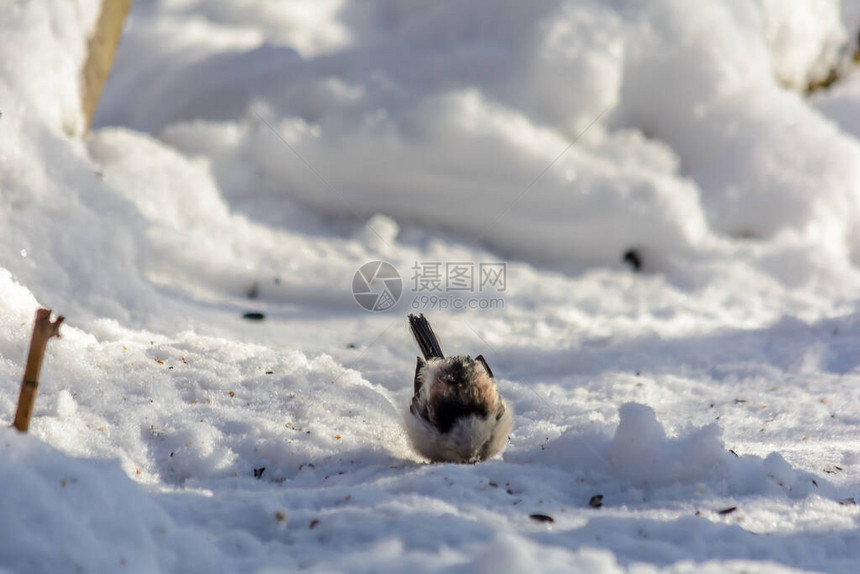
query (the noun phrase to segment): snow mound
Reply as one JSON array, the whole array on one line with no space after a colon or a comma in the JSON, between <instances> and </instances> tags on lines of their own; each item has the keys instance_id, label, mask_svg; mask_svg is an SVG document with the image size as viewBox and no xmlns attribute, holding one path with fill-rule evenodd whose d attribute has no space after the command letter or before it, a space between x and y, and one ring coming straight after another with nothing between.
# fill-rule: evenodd
<instances>
[{"instance_id":1,"label":"snow mound","mask_svg":"<svg viewBox=\"0 0 860 574\"><path fill-rule=\"evenodd\" d=\"M763 459L753 455L739 455L728 450L724 444L719 426L715 424L691 430L681 436L669 437L650 406L627 402L618 409L620 420L612 438L581 434L577 429L571 429L546 445L537 459L546 464L583 472L593 481L600 482L608 475L628 485L631 489L656 493L677 490L702 493L706 491L728 497L755 495L775 495L801 498L814 494L834 494L826 482L818 476L794 469L780 454L773 452ZM513 461L528 456L521 453L514 456Z\"/></svg>"},{"instance_id":2,"label":"snow mound","mask_svg":"<svg viewBox=\"0 0 860 574\"><path fill-rule=\"evenodd\" d=\"M291 50L269 36L233 49L191 41L195 49L176 50L168 40L151 54L135 47L150 34L158 34L165 21L144 17L130 33L129 49L122 51L100 122L150 131L190 156L217 158L216 172L229 201L261 219L274 209L290 211L298 204L347 219L385 214L399 221L455 232L507 256L570 270L593 264L618 266L630 248L642 253L648 270L666 270L714 252L715 240L784 240L786 233L848 262L859 249L860 169L853 160L860 148L775 80L803 85L838 64L847 36L838 2L800 2L790 11L766 1L742 5L720 2L701 7L667 0L609 5L563 2L499 9L485 0L458 3L454 19L448 4L429 6L394 0L377 0L362 7L319 7L316 21L322 30L343 26L347 40L320 51ZM228 1L219 9L201 9L213 24L237 9ZM239 40L243 27L218 28L220 35ZM252 22L261 9L253 9L239 20ZM811 28L804 13L822 13ZM152 82L141 68L159 70ZM256 208L246 197L254 189Z\"/></svg>"},{"instance_id":3,"label":"snow mound","mask_svg":"<svg viewBox=\"0 0 860 574\"><path fill-rule=\"evenodd\" d=\"M0 539L0 566L16 572L35 571L69 572L74 571L101 572L119 571L138 572L181 571L192 572L208 572L221 571L211 542L192 531L177 527L160 506L134 484L114 462L70 458L32 437L21 435L13 429L0 429L0 482L13 496L4 496L0 502L0 511L4 517Z\"/></svg>"}]
</instances>

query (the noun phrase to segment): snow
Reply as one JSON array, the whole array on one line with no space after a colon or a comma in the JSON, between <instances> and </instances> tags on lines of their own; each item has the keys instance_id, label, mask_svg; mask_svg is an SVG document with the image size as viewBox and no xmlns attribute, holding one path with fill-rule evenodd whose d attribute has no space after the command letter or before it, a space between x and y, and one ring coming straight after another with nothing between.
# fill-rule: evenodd
<instances>
[{"instance_id":1,"label":"snow","mask_svg":"<svg viewBox=\"0 0 860 574\"><path fill-rule=\"evenodd\" d=\"M498 2L153 0L135 2L91 133L83 135L78 74L99 6L98 0L10 2L0 25L0 421L13 420L35 309L43 305L66 317L61 338L49 343L30 432L0 431L0 572L498 572L577 571L603 573L763 572L852 572L860 558L860 491L860 316L857 309L860 275L860 71L852 61L860 22L860 5L849 0L729 1ZM447 352L486 356L516 417L505 454L477 465L429 464L412 450L403 426L417 354L404 318L416 310L428 315ZM404 294L391 311L367 312L349 290L360 266L386 260L401 272ZM419 270L505 263L505 284L436 294L419 290ZM804 93L833 70L839 79L826 90Z\"/></svg>"}]
</instances>

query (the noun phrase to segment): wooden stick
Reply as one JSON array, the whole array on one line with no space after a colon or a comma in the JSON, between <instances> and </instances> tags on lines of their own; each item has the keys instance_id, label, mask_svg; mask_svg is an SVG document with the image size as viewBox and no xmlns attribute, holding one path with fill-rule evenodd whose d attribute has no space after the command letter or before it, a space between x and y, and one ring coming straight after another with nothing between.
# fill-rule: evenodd
<instances>
[{"instance_id":1,"label":"wooden stick","mask_svg":"<svg viewBox=\"0 0 860 574\"><path fill-rule=\"evenodd\" d=\"M22 382L17 411L13 424L19 431L24 432L28 430L39 382L41 368L48 340L52 337L60 337L59 328L65 318L60 315L54 323L50 321L51 310L40 308L36 313L34 328L24 375Z\"/></svg>"},{"instance_id":2,"label":"wooden stick","mask_svg":"<svg viewBox=\"0 0 860 574\"><path fill-rule=\"evenodd\" d=\"M88 131L97 107L103 88L111 69L116 48L122 33L124 21L130 7L131 0L103 0L100 16L93 34L89 41L88 54L83 70L84 90L82 101L82 106L85 118L84 130Z\"/></svg>"}]
</instances>

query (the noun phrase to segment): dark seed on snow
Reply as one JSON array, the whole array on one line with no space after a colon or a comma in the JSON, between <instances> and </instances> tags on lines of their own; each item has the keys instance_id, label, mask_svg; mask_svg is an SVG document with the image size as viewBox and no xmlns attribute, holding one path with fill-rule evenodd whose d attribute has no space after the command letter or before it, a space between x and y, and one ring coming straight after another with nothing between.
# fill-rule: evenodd
<instances>
[{"instance_id":1,"label":"dark seed on snow","mask_svg":"<svg viewBox=\"0 0 860 574\"><path fill-rule=\"evenodd\" d=\"M629 264L633 271L637 272L641 271L643 264L642 259L640 254L637 250L633 249L629 249L623 254L622 259L623 262Z\"/></svg>"},{"instance_id":2,"label":"dark seed on snow","mask_svg":"<svg viewBox=\"0 0 860 574\"><path fill-rule=\"evenodd\" d=\"M554 523L554 519L550 516L543 514L532 514L528 516L533 520L543 523Z\"/></svg>"}]
</instances>

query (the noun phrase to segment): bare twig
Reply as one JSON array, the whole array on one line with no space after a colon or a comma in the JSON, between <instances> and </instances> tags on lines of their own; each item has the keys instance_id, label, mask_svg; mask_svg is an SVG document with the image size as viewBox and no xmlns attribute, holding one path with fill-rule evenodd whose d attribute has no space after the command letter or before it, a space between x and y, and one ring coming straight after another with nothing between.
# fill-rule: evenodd
<instances>
[{"instance_id":1,"label":"bare twig","mask_svg":"<svg viewBox=\"0 0 860 574\"><path fill-rule=\"evenodd\" d=\"M17 410L13 425L20 431L24 433L28 430L38 386L41 368L48 340L52 337L60 337L59 328L64 320L64 316L59 316L55 322L50 321L51 310L40 308L37 312L26 366L21 388Z\"/></svg>"},{"instance_id":2,"label":"bare twig","mask_svg":"<svg viewBox=\"0 0 860 574\"><path fill-rule=\"evenodd\" d=\"M103 0L101 13L94 32L89 41L88 56L83 69L84 91L82 103L85 119L85 130L89 129L99 101L103 88L111 69L115 51L121 35L125 18L132 0Z\"/></svg>"}]
</instances>

